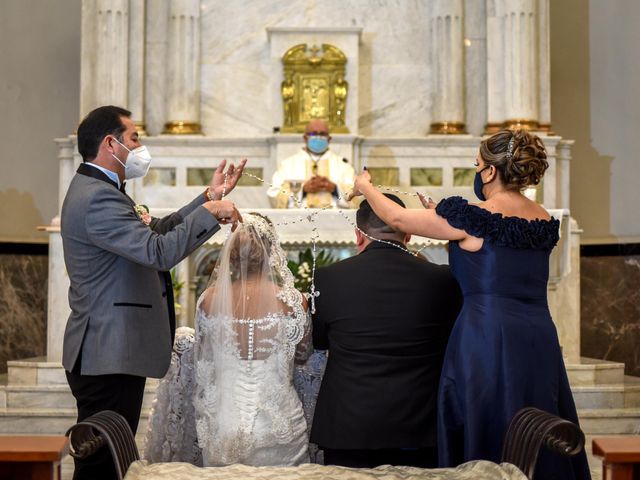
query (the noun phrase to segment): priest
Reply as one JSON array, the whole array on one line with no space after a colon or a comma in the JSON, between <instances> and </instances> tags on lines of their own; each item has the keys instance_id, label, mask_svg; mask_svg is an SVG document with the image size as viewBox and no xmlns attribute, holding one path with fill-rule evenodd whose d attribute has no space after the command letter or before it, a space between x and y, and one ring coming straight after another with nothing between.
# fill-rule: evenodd
<instances>
[{"instance_id":1,"label":"priest","mask_svg":"<svg viewBox=\"0 0 640 480\"><path fill-rule=\"evenodd\" d=\"M320 119L313 119L306 125L303 137L305 144L299 152L283 160L278 169L274 174L268 193L272 206L283 208L288 207L288 200L291 193L296 196L301 204L313 208L320 208L331 206L342 208L350 208L350 203L344 198L351 189L354 181L354 169L347 159L340 157L330 150L329 146L331 139L327 122Z\"/></svg>"}]
</instances>

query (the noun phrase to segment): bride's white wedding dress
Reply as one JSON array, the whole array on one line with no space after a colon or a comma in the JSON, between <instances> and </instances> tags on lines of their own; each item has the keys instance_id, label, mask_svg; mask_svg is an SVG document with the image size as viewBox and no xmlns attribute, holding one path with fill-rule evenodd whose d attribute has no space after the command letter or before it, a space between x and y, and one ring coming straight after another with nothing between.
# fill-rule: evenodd
<instances>
[{"instance_id":1,"label":"bride's white wedding dress","mask_svg":"<svg viewBox=\"0 0 640 480\"><path fill-rule=\"evenodd\" d=\"M248 221L245 215L245 224L254 224L254 229L234 240L238 231L231 236L223 251L210 287L201 295L196 310L196 330L183 327L177 330L174 351L169 371L159 384L151 415L146 439L145 458L151 462L183 461L202 466L226 465L236 463L258 466L295 465L309 461L307 427L301 402L293 386L294 362L304 362L311 350L310 316L303 306L302 294L293 288L293 279L289 271L280 268L285 260L276 238L265 242L260 275L256 275L256 262L238 263L238 255L256 255L256 250L243 249L248 241L255 243L257 238L265 239L265 230L273 236L272 227L267 230L261 219Z\"/></svg>"},{"instance_id":2,"label":"bride's white wedding dress","mask_svg":"<svg viewBox=\"0 0 640 480\"><path fill-rule=\"evenodd\" d=\"M196 393L195 400L196 426L205 464L212 465L239 463L250 465L293 465L308 462L308 446L307 427L301 403L293 386L293 359L297 350L300 360L304 360L306 349L295 349L308 330L308 325L298 325L295 318L278 314L254 320L211 318L199 311L199 339L208 335L227 338L223 348L201 357L196 365ZM248 349L244 352L234 340L239 331L248 337ZM215 384L209 381L216 378Z\"/></svg>"}]
</instances>

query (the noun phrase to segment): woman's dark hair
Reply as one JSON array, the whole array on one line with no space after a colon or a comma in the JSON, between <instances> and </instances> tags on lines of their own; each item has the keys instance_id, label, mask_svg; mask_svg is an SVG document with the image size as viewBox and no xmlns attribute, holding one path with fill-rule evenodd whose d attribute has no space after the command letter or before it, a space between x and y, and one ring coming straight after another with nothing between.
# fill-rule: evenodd
<instances>
[{"instance_id":1,"label":"woman's dark hair","mask_svg":"<svg viewBox=\"0 0 640 480\"><path fill-rule=\"evenodd\" d=\"M113 135L121 140L121 136L125 129L121 117L131 117L131 112L123 108L115 106L103 106L95 109L88 114L82 121L79 126L77 131L78 143L78 150L83 159L83 162L92 161L97 155L99 146L106 135Z\"/></svg>"},{"instance_id":2,"label":"woman's dark hair","mask_svg":"<svg viewBox=\"0 0 640 480\"><path fill-rule=\"evenodd\" d=\"M525 130L503 130L482 141L480 147L480 155L486 165L494 166L498 171L505 186L511 189L520 189L532 185L537 185L541 180L548 166L546 151L541 139Z\"/></svg>"}]
</instances>

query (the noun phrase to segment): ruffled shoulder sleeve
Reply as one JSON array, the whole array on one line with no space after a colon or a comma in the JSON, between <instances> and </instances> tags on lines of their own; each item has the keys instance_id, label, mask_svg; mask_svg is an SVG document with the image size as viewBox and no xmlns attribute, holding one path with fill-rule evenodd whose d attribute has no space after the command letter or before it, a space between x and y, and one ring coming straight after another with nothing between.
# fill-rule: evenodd
<instances>
[{"instance_id":1,"label":"ruffled shoulder sleeve","mask_svg":"<svg viewBox=\"0 0 640 480\"><path fill-rule=\"evenodd\" d=\"M436 213L443 218L453 227L463 230L470 235L481 238L497 246L525 249L541 249L552 250L559 240L559 220L553 218L549 220L528 220L517 217L504 217L499 213L494 213L475 205L470 205L468 201L458 196L443 199L436 207Z\"/></svg>"}]
</instances>

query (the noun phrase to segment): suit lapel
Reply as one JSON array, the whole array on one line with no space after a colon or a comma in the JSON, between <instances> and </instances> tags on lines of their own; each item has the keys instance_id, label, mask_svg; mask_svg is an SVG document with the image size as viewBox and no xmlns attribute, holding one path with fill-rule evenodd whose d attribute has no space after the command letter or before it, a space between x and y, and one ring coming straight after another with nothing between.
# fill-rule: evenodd
<instances>
[{"instance_id":1,"label":"suit lapel","mask_svg":"<svg viewBox=\"0 0 640 480\"><path fill-rule=\"evenodd\" d=\"M78 168L77 173L86 176L100 180L105 182L113 186L114 188L118 188L117 184L110 179L106 174L97 168L90 166L85 163L81 163Z\"/></svg>"},{"instance_id":2,"label":"suit lapel","mask_svg":"<svg viewBox=\"0 0 640 480\"><path fill-rule=\"evenodd\" d=\"M100 180L105 182L111 185L118 190L117 184L112 180L103 172L97 168L90 166L85 163L81 163L77 169L77 173L82 175ZM120 192L124 194L133 207L136 203L127 194L125 190L126 181L125 181L119 189Z\"/></svg>"}]
</instances>

